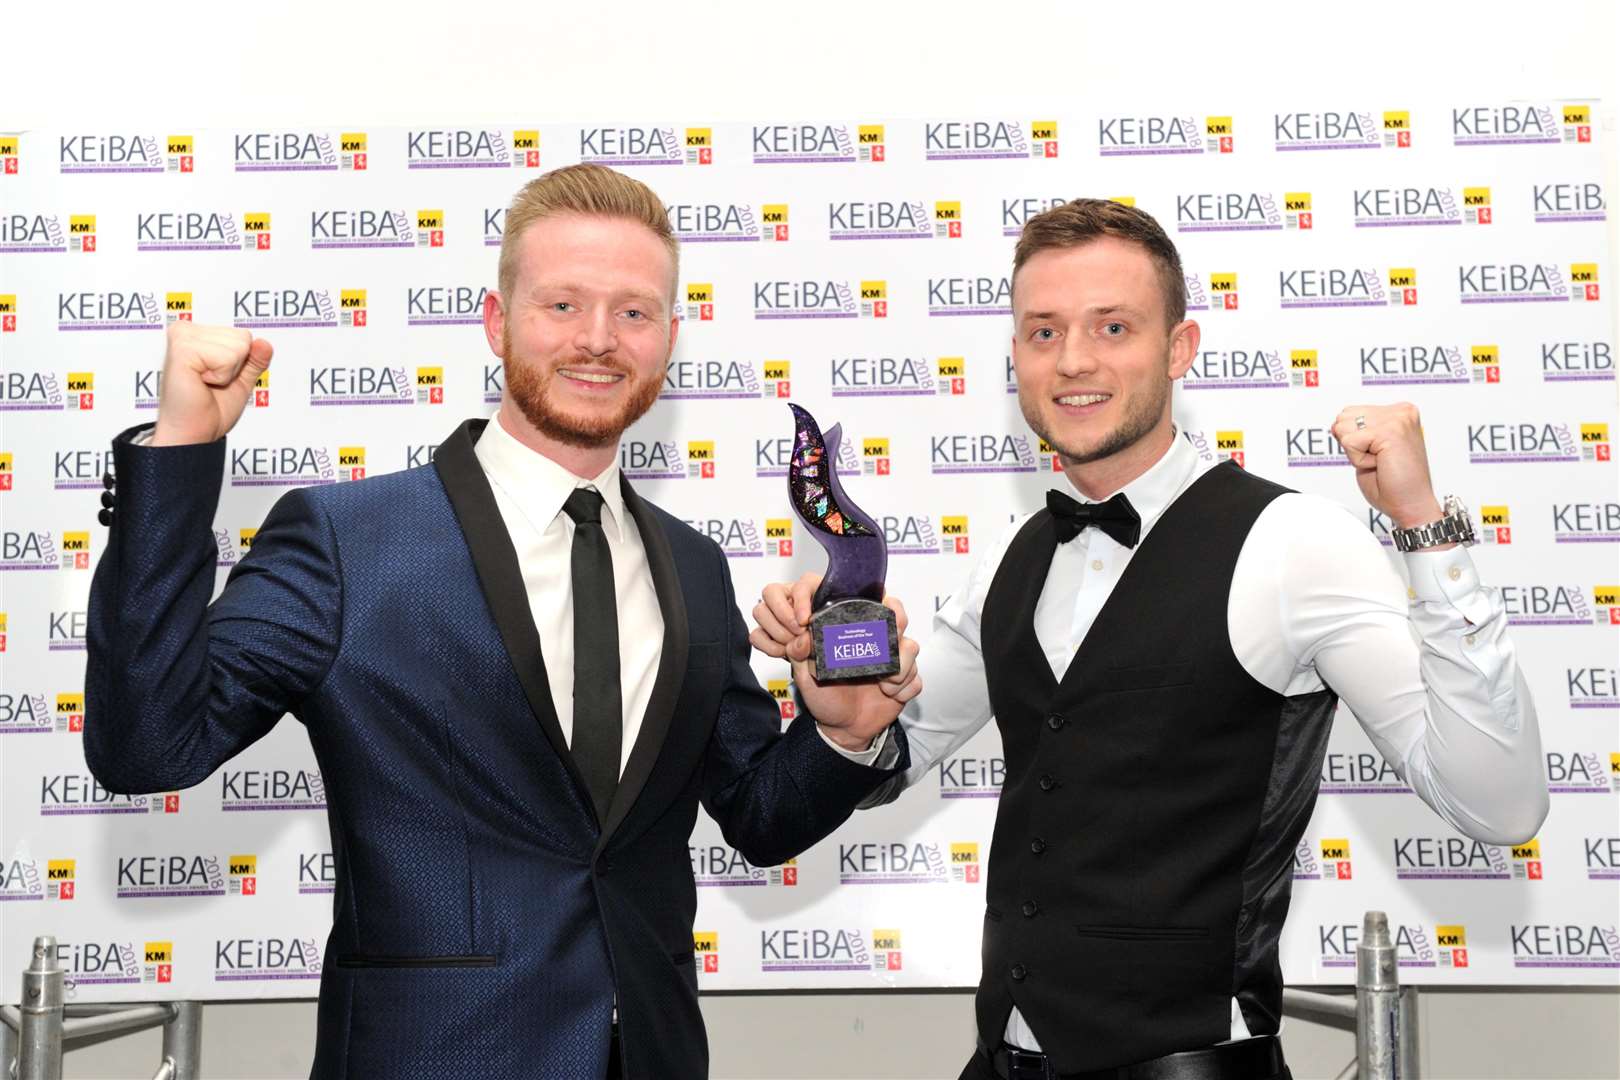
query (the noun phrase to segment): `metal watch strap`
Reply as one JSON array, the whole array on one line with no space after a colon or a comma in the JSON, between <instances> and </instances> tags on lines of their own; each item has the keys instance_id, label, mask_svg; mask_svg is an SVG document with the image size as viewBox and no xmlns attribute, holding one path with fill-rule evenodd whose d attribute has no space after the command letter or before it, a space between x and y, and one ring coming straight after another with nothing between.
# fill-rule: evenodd
<instances>
[{"instance_id":1,"label":"metal watch strap","mask_svg":"<svg viewBox=\"0 0 1620 1080\"><path fill-rule=\"evenodd\" d=\"M1476 543L1477 537L1466 507L1454 496L1447 496L1445 503L1445 516L1436 521L1415 527L1393 529L1390 534L1397 551L1406 552L1419 551L1451 543L1468 544Z\"/></svg>"}]
</instances>

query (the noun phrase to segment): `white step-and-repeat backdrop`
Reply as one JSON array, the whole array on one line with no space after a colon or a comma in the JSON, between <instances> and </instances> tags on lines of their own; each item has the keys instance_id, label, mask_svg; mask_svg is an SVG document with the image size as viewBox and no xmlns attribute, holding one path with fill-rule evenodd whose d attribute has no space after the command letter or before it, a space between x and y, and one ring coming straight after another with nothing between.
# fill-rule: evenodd
<instances>
[{"instance_id":1,"label":"white step-and-repeat backdrop","mask_svg":"<svg viewBox=\"0 0 1620 1080\"><path fill-rule=\"evenodd\" d=\"M1512 850L1463 839L1422 806L1342 712L1331 738L1316 815L1298 851L1283 966L1290 982L1350 982L1361 912L1387 908L1399 935L1404 980L1440 984L1613 984L1620 973L1620 696L1620 506L1610 440L1616 422L1613 275L1593 101L1366 102L1284 113L1274 101L1165 113L1032 110L1027 116L904 121L873 116L761 125L646 124L405 129L40 131L0 138L0 510L4 517L0 572L0 986L12 1001L33 935L55 933L78 1000L292 996L315 993L334 886L322 785L302 730L291 720L195 790L138 798L108 794L87 774L82 755L85 601L106 532L95 522L110 437L155 409L164 325L179 318L248 327L277 344L276 361L235 433L216 530L221 584L281 491L423 465L460 418L491 412L502 378L477 326L511 193L540 171L584 159L627 169L661 193L683 241L683 331L662 401L623 441L622 464L646 494L712 536L731 554L739 597L823 564L820 549L791 522L784 490L793 400L849 433L848 490L888 532L892 590L908 602L927 659L927 616L963 578L976 554L1062 477L1017 413L1008 359L1010 252L1024 220L1055 202L1083 195L1129 200L1157 216L1183 249L1189 306L1205 326L1204 351L1177 394L1177 419L1205 457L1232 457L1267 477L1342 501L1387 542L1387 525L1363 505L1327 426L1343 404L1413 399L1423 407L1436 480L1481 514L1477 563L1506 599L1542 725L1552 813L1539 839ZM1003 767L993 725L895 805L861 815L790 866L752 868L703 820L690 844L701 899L695 933L706 988L936 987L976 983L986 855ZM757 669L791 714L786 666L760 658ZM1201 763L1166 759L1167 782Z\"/></svg>"}]
</instances>

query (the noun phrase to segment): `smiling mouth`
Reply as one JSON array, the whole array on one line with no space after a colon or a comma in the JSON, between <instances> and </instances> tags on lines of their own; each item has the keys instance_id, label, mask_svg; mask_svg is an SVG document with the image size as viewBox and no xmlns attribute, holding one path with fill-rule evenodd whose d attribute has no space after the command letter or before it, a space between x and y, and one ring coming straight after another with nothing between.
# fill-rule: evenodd
<instances>
[{"instance_id":1,"label":"smiling mouth","mask_svg":"<svg viewBox=\"0 0 1620 1080\"><path fill-rule=\"evenodd\" d=\"M1055 399L1058 404L1066 406L1080 407L1103 403L1111 399L1111 395L1099 393L1086 393L1061 396Z\"/></svg>"},{"instance_id":2,"label":"smiling mouth","mask_svg":"<svg viewBox=\"0 0 1620 1080\"><path fill-rule=\"evenodd\" d=\"M621 373L593 372L565 368L561 368L558 373L567 378L578 381L595 384L612 384L623 380L625 376Z\"/></svg>"}]
</instances>

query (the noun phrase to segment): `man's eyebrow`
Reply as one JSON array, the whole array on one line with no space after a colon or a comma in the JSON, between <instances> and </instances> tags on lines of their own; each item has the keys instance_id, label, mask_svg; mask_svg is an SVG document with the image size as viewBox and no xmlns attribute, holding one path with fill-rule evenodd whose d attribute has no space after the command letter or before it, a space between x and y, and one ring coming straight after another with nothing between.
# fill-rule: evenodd
<instances>
[{"instance_id":1,"label":"man's eyebrow","mask_svg":"<svg viewBox=\"0 0 1620 1080\"><path fill-rule=\"evenodd\" d=\"M662 309L666 300L656 292L637 289L620 294L626 299L639 302L646 306L656 307Z\"/></svg>"},{"instance_id":2,"label":"man's eyebrow","mask_svg":"<svg viewBox=\"0 0 1620 1080\"><path fill-rule=\"evenodd\" d=\"M1094 306L1085 310L1089 314L1104 316L1116 314L1123 314L1140 317L1145 314L1141 310L1131 305L1123 303Z\"/></svg>"},{"instance_id":3,"label":"man's eyebrow","mask_svg":"<svg viewBox=\"0 0 1620 1080\"><path fill-rule=\"evenodd\" d=\"M568 281L548 281L542 280L534 284L528 292L529 299L545 292L575 293L588 291L582 283ZM615 300L626 300L661 309L665 306L665 298L655 291L633 288L615 294Z\"/></svg>"},{"instance_id":4,"label":"man's eyebrow","mask_svg":"<svg viewBox=\"0 0 1620 1080\"><path fill-rule=\"evenodd\" d=\"M1141 309L1125 303L1113 303L1102 305L1095 305L1085 308L1082 313L1087 316L1103 316L1123 314L1141 318L1146 315ZM1019 322L1042 321L1057 318L1057 313L1049 311L1026 311L1019 318Z\"/></svg>"}]
</instances>

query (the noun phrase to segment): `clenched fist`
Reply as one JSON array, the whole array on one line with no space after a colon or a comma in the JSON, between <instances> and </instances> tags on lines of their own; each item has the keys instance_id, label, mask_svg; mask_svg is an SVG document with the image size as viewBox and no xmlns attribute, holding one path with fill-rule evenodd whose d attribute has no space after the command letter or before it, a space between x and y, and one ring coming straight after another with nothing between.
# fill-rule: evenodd
<instances>
[{"instance_id":1,"label":"clenched fist","mask_svg":"<svg viewBox=\"0 0 1620 1080\"><path fill-rule=\"evenodd\" d=\"M1437 521L1444 513L1433 490L1419 412L1413 404L1404 402L1389 406L1363 405L1348 406L1338 414L1331 429L1356 471L1356 480L1366 502L1389 517L1396 527L1410 528Z\"/></svg>"},{"instance_id":2,"label":"clenched fist","mask_svg":"<svg viewBox=\"0 0 1620 1080\"><path fill-rule=\"evenodd\" d=\"M212 442L224 436L237 422L260 374L270 365L273 349L269 342L241 329L201 325L183 321L169 325L157 421L151 444L155 446Z\"/></svg>"}]
</instances>

